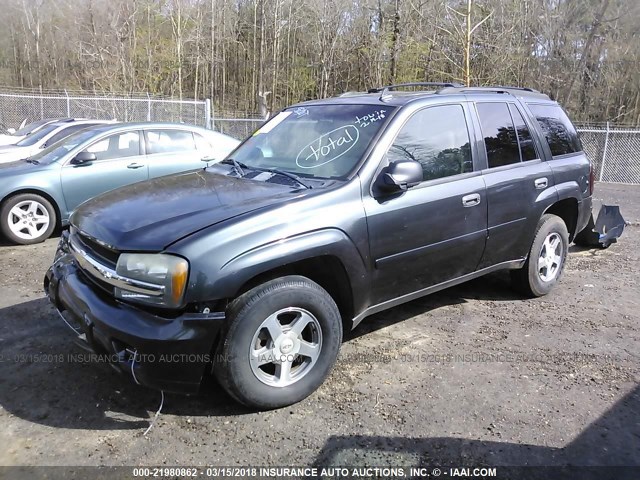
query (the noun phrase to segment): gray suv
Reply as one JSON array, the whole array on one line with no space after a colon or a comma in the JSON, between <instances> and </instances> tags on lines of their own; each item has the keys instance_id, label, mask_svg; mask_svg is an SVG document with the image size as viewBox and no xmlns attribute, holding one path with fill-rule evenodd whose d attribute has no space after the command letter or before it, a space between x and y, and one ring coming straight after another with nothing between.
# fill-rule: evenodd
<instances>
[{"instance_id":1,"label":"gray suv","mask_svg":"<svg viewBox=\"0 0 640 480\"><path fill-rule=\"evenodd\" d=\"M510 269L515 286L527 295L544 296L559 281L572 238L585 227L590 215L593 173L574 129L560 105L534 90L504 87L472 88L449 84L420 84L421 91L401 91L401 85L298 104L279 112L220 163L195 172L157 179L104 194L82 205L70 218L71 230L62 236L54 264L45 277L45 291L79 336L98 352L108 353L119 369L143 384L163 390L195 392L206 374L213 370L222 387L235 399L252 407L270 409L300 401L316 389L327 376L336 360L344 329L352 329L371 314L497 270Z\"/></svg>"}]
</instances>

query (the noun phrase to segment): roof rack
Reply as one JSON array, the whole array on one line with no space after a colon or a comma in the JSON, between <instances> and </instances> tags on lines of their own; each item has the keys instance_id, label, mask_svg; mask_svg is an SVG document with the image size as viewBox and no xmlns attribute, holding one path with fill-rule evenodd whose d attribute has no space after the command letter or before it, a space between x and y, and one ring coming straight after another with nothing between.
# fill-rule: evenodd
<instances>
[{"instance_id":1,"label":"roof rack","mask_svg":"<svg viewBox=\"0 0 640 480\"><path fill-rule=\"evenodd\" d=\"M427 87L464 87L464 85L456 83L446 82L412 82L408 83L394 84L381 87L373 88L369 89L367 93L376 93L388 91L395 90L399 88L412 87L420 87L418 86Z\"/></svg>"},{"instance_id":2,"label":"roof rack","mask_svg":"<svg viewBox=\"0 0 640 480\"><path fill-rule=\"evenodd\" d=\"M391 90L397 90L398 88L415 87L437 87L444 88L448 87L459 88L464 87L464 85L458 83L444 82L411 82L409 83L405 83L389 85L382 87L373 88L368 90L368 93L380 93L379 101L385 101L389 99Z\"/></svg>"},{"instance_id":3,"label":"roof rack","mask_svg":"<svg viewBox=\"0 0 640 480\"><path fill-rule=\"evenodd\" d=\"M481 87L441 88L437 93L445 94L462 93L502 94L518 96L523 96L548 100L549 96L534 89L526 87L496 86L485 86Z\"/></svg>"},{"instance_id":4,"label":"roof rack","mask_svg":"<svg viewBox=\"0 0 640 480\"><path fill-rule=\"evenodd\" d=\"M540 93L539 91L526 87L499 86L485 86L481 87L466 87L462 90L477 91L483 91L503 93L508 92L514 90L524 92L536 93Z\"/></svg>"},{"instance_id":5,"label":"roof rack","mask_svg":"<svg viewBox=\"0 0 640 480\"><path fill-rule=\"evenodd\" d=\"M542 93L537 90L528 87L524 87L510 86L496 85L498 86L491 86L487 88L495 88L513 90L518 90L530 92L535 93Z\"/></svg>"},{"instance_id":6,"label":"roof rack","mask_svg":"<svg viewBox=\"0 0 640 480\"><path fill-rule=\"evenodd\" d=\"M540 96L546 97L546 95L538 91L531 88L525 87L497 86L485 86L481 87L465 87L452 89L448 88L444 88L438 91L438 93L465 93L469 92L482 93L515 94L518 92L523 95Z\"/></svg>"}]
</instances>

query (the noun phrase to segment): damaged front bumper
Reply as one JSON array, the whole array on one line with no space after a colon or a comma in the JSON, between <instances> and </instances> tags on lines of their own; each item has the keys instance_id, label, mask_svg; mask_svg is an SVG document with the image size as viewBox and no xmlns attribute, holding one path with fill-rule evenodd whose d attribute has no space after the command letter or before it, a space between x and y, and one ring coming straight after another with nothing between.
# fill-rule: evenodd
<instances>
[{"instance_id":1,"label":"damaged front bumper","mask_svg":"<svg viewBox=\"0 0 640 480\"><path fill-rule=\"evenodd\" d=\"M215 340L224 320L224 313L184 313L173 318L162 317L117 300L95 285L78 266L68 248L68 232L61 237L54 263L45 275L44 290L66 324L76 332L78 340L109 360L116 369L132 376L137 383L157 389L180 393L195 393L213 360L212 355Z\"/></svg>"}]
</instances>

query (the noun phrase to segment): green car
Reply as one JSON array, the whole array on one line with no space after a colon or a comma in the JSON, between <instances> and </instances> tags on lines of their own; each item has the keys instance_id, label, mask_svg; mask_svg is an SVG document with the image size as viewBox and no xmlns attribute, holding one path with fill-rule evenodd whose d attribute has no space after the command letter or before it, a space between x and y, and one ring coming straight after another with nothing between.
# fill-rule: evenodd
<instances>
[{"instance_id":1,"label":"green car","mask_svg":"<svg viewBox=\"0 0 640 480\"><path fill-rule=\"evenodd\" d=\"M144 122L112 124L89 128L78 132L27 159L0 165L0 229L6 238L17 244L32 244L45 241L57 226L66 226L71 213L78 205L99 194L127 185L166 175L193 170L206 166L203 161L212 162L222 159L238 145L239 141L231 137L195 126L180 124Z\"/></svg>"}]
</instances>

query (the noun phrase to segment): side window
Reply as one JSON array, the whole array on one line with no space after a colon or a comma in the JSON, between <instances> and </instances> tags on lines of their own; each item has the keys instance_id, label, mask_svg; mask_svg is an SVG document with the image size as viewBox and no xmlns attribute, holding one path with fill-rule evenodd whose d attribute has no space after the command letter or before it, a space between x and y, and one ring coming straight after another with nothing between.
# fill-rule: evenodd
<instances>
[{"instance_id":1,"label":"side window","mask_svg":"<svg viewBox=\"0 0 640 480\"><path fill-rule=\"evenodd\" d=\"M536 152L534 143L529 130L522 115L518 109L514 104L510 104L509 106L514 124L515 124L516 131L519 143L522 160L523 161L533 160L539 158Z\"/></svg>"},{"instance_id":2,"label":"side window","mask_svg":"<svg viewBox=\"0 0 640 480\"><path fill-rule=\"evenodd\" d=\"M73 125L65 128L61 130L49 138L45 143L43 147L48 147L61 140L67 137L73 133L82 129L91 127L91 124L82 124L78 125Z\"/></svg>"},{"instance_id":3,"label":"side window","mask_svg":"<svg viewBox=\"0 0 640 480\"><path fill-rule=\"evenodd\" d=\"M445 105L426 108L415 113L402 128L388 152L387 157L390 162L405 159L418 161L422 166L424 180L431 180L473 171L473 167L470 144L470 140L463 109L461 105Z\"/></svg>"},{"instance_id":4,"label":"side window","mask_svg":"<svg viewBox=\"0 0 640 480\"><path fill-rule=\"evenodd\" d=\"M87 151L95 154L98 160L107 160L135 156L140 155L140 142L139 133L137 132L125 132L109 136L95 143L86 149Z\"/></svg>"},{"instance_id":5,"label":"side window","mask_svg":"<svg viewBox=\"0 0 640 480\"><path fill-rule=\"evenodd\" d=\"M149 130L146 132L148 145L148 154L166 153L192 151L196 149L193 135L191 131L175 130Z\"/></svg>"},{"instance_id":6,"label":"side window","mask_svg":"<svg viewBox=\"0 0 640 480\"><path fill-rule=\"evenodd\" d=\"M507 103L491 102L493 103L477 103L477 107L487 155L488 165L491 168L512 164L520 162L520 154L516 132L509 110Z\"/></svg>"},{"instance_id":7,"label":"side window","mask_svg":"<svg viewBox=\"0 0 640 480\"><path fill-rule=\"evenodd\" d=\"M576 131L566 114L559 105L530 104L529 107L543 130L553 156L568 154L582 151L582 147Z\"/></svg>"}]
</instances>

